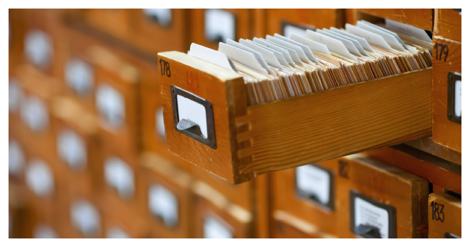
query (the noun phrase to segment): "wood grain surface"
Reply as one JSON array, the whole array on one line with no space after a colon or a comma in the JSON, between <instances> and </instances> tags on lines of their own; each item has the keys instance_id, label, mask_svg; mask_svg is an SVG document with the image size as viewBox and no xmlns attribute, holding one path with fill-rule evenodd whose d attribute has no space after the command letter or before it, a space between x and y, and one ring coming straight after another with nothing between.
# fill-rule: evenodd
<instances>
[{"instance_id":1,"label":"wood grain surface","mask_svg":"<svg viewBox=\"0 0 470 247\"><path fill-rule=\"evenodd\" d=\"M459 12L452 9L434 9L434 31L433 35L434 35L457 41L461 41L462 33L461 27L462 25L462 20L461 15Z\"/></svg>"},{"instance_id":2,"label":"wood grain surface","mask_svg":"<svg viewBox=\"0 0 470 247\"><path fill-rule=\"evenodd\" d=\"M461 42L450 40L442 37L434 36L433 41L434 48L433 53L432 107L432 141L461 153L461 124L450 121L447 116L448 90L448 73L453 72L462 73L461 56ZM448 55L440 53L444 46L448 46ZM436 47L436 44L439 44L443 46ZM440 56L436 57L436 52Z\"/></svg>"},{"instance_id":3,"label":"wood grain surface","mask_svg":"<svg viewBox=\"0 0 470 247\"><path fill-rule=\"evenodd\" d=\"M462 237L461 231L462 219L461 211L462 211L461 203L461 199L452 196L444 193L433 193L429 195L428 206L428 210L429 234L429 238L444 238L445 233L453 234L459 237ZM432 207L435 207L435 213ZM438 206L434 206L437 202Z\"/></svg>"},{"instance_id":4,"label":"wood grain surface","mask_svg":"<svg viewBox=\"0 0 470 247\"><path fill-rule=\"evenodd\" d=\"M432 69L423 70L332 89L313 94L255 106L249 106L247 115L237 118L237 124L249 124L249 131L237 134L237 138L239 142L250 140L251 147L239 150L239 158L251 157L252 162L244 164L239 167L240 173L255 176L263 173L295 167L301 165L330 159L362 151L400 143L406 141L430 136L431 120L431 81Z\"/></svg>"},{"instance_id":5,"label":"wood grain surface","mask_svg":"<svg viewBox=\"0 0 470 247\"><path fill-rule=\"evenodd\" d=\"M360 13L364 13L378 17L386 19L390 19L399 22L413 26L426 30L431 31L433 30L433 9L358 9L355 11L359 12L357 16L357 20L362 20Z\"/></svg>"}]
</instances>

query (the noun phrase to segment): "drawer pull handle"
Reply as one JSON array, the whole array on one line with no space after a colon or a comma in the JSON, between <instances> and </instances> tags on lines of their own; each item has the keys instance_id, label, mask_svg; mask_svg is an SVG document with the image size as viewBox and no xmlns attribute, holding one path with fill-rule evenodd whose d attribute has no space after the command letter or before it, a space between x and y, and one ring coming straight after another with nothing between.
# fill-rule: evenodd
<instances>
[{"instance_id":1,"label":"drawer pull handle","mask_svg":"<svg viewBox=\"0 0 470 247\"><path fill-rule=\"evenodd\" d=\"M382 237L380 235L379 229L376 227L371 226L367 225L360 224L360 225L356 227L356 233L366 238L378 238Z\"/></svg>"},{"instance_id":2,"label":"drawer pull handle","mask_svg":"<svg viewBox=\"0 0 470 247\"><path fill-rule=\"evenodd\" d=\"M182 120L178 122L177 127L180 130L184 130L188 131L205 139L207 139L202 135L200 127L198 124L190 120L186 119L182 119Z\"/></svg>"}]
</instances>

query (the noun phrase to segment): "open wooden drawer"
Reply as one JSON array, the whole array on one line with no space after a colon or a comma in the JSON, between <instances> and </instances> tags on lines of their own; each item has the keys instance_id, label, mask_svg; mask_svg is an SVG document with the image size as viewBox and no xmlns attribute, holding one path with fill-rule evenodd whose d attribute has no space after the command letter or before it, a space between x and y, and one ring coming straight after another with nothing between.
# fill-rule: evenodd
<instances>
[{"instance_id":1,"label":"open wooden drawer","mask_svg":"<svg viewBox=\"0 0 470 247\"><path fill-rule=\"evenodd\" d=\"M240 183L251 179L261 174L326 160L371 149L398 144L410 140L431 136L431 104L432 68L339 87L311 94L264 104L249 106L243 78L239 74L179 52L164 52L158 54L162 65L161 88L166 137L169 150L176 155L232 183ZM182 131L176 128L179 122L191 115L203 120L207 126L206 140L197 127ZM190 102L190 109L185 109L188 98ZM206 116L197 116L198 111Z\"/></svg>"}]
</instances>

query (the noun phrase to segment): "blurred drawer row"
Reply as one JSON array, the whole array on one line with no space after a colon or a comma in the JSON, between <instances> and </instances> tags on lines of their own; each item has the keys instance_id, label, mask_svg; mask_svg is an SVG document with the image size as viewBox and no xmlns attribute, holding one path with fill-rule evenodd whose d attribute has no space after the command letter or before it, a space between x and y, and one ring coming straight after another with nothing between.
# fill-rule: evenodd
<instances>
[{"instance_id":1,"label":"blurred drawer row","mask_svg":"<svg viewBox=\"0 0 470 247\"><path fill-rule=\"evenodd\" d=\"M459 195L453 196L443 193L429 194L430 185L427 180L390 165L364 155L358 154L274 173L272 180L273 197L272 202L272 216L274 220L271 230L274 237L332 237L349 238L354 237L377 238L411 238L460 236L461 208Z\"/></svg>"}]
</instances>

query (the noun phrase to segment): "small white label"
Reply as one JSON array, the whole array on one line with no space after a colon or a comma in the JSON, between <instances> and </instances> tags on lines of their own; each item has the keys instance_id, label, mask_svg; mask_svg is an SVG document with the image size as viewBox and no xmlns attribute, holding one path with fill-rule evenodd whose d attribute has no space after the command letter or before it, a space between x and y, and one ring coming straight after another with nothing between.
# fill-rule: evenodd
<instances>
[{"instance_id":1,"label":"small white label","mask_svg":"<svg viewBox=\"0 0 470 247\"><path fill-rule=\"evenodd\" d=\"M461 117L461 90L461 80L456 80L455 83L454 101L454 115L458 117Z\"/></svg>"},{"instance_id":2,"label":"small white label","mask_svg":"<svg viewBox=\"0 0 470 247\"><path fill-rule=\"evenodd\" d=\"M291 34L295 34L299 36L304 37L306 34L306 29L302 28L287 24L287 25L284 26L283 32L283 36L288 37L290 37Z\"/></svg>"},{"instance_id":3,"label":"small white label","mask_svg":"<svg viewBox=\"0 0 470 247\"><path fill-rule=\"evenodd\" d=\"M125 108L123 96L114 88L107 84L101 84L98 88L96 92L96 105L99 111L102 118L114 128L120 127L124 123L125 115Z\"/></svg>"},{"instance_id":4,"label":"small white label","mask_svg":"<svg viewBox=\"0 0 470 247\"><path fill-rule=\"evenodd\" d=\"M176 196L168 190L160 185L156 184L149 187L149 208L152 213L161 217L164 221L165 225L172 227L176 226L178 219L178 202Z\"/></svg>"},{"instance_id":5,"label":"small white label","mask_svg":"<svg viewBox=\"0 0 470 247\"><path fill-rule=\"evenodd\" d=\"M161 138L164 139L165 139L166 135L165 130L163 114L163 110L162 107L160 107L156 110L155 117L155 125L156 131Z\"/></svg>"},{"instance_id":6,"label":"small white label","mask_svg":"<svg viewBox=\"0 0 470 247\"><path fill-rule=\"evenodd\" d=\"M35 193L39 196L43 197L52 194L54 188L54 182L52 173L48 166L44 162L40 160L33 160L27 168L26 171L26 181L29 188Z\"/></svg>"},{"instance_id":7,"label":"small white label","mask_svg":"<svg viewBox=\"0 0 470 247\"><path fill-rule=\"evenodd\" d=\"M29 31L26 35L25 40L25 54L27 59L35 65L44 68L48 67L52 59L53 49L51 40L48 34L40 30Z\"/></svg>"},{"instance_id":8,"label":"small white label","mask_svg":"<svg viewBox=\"0 0 470 247\"><path fill-rule=\"evenodd\" d=\"M158 20L158 23L163 26L167 26L171 24L172 16L172 10L170 9L143 9L144 14L149 17L149 18Z\"/></svg>"},{"instance_id":9,"label":"small white label","mask_svg":"<svg viewBox=\"0 0 470 247\"><path fill-rule=\"evenodd\" d=\"M65 75L66 82L70 88L74 90L77 93L81 95L86 95L90 92L93 85L94 77L93 71L91 66L85 62L76 58L72 58L74 59L69 60L66 66Z\"/></svg>"},{"instance_id":10,"label":"small white label","mask_svg":"<svg viewBox=\"0 0 470 247\"><path fill-rule=\"evenodd\" d=\"M322 204L327 205L330 200L330 176L327 171L324 170L312 165L304 165L296 168L296 179L297 188L301 191L309 195L314 195Z\"/></svg>"},{"instance_id":11,"label":"small white label","mask_svg":"<svg viewBox=\"0 0 470 247\"><path fill-rule=\"evenodd\" d=\"M177 101L179 121L186 119L190 120L198 125L204 138L208 138L206 111L205 107L201 104L197 102L180 95L177 95Z\"/></svg>"},{"instance_id":12,"label":"small white label","mask_svg":"<svg viewBox=\"0 0 470 247\"><path fill-rule=\"evenodd\" d=\"M355 216L355 228L362 224L363 225L373 226L378 228L381 236L381 238L388 238L389 230L389 216L387 210L376 206L356 196L354 200L355 206L354 210Z\"/></svg>"},{"instance_id":13,"label":"small white label","mask_svg":"<svg viewBox=\"0 0 470 247\"><path fill-rule=\"evenodd\" d=\"M235 41L235 18L233 14L227 11L214 9L206 9L205 12L205 35L208 40L213 41L219 41L220 37L224 43L228 37L229 38Z\"/></svg>"},{"instance_id":14,"label":"small white label","mask_svg":"<svg viewBox=\"0 0 470 247\"><path fill-rule=\"evenodd\" d=\"M16 175L14 176L19 176L24 166L24 164L25 160L23 151L19 143L14 140L10 140L9 143L9 174Z\"/></svg>"},{"instance_id":15,"label":"small white label","mask_svg":"<svg viewBox=\"0 0 470 247\"><path fill-rule=\"evenodd\" d=\"M48 126L49 122L48 115L48 111L46 106L44 102L39 98L34 96L31 96L23 102L21 106L20 112L22 120L34 131L40 131L45 130Z\"/></svg>"},{"instance_id":16,"label":"small white label","mask_svg":"<svg viewBox=\"0 0 470 247\"><path fill-rule=\"evenodd\" d=\"M17 112L24 97L24 95L23 91L16 80L14 79L10 79L9 82L9 112Z\"/></svg>"},{"instance_id":17,"label":"small white label","mask_svg":"<svg viewBox=\"0 0 470 247\"><path fill-rule=\"evenodd\" d=\"M129 238L129 235L120 228L118 227L113 227L109 228L106 234L106 238Z\"/></svg>"},{"instance_id":18,"label":"small white label","mask_svg":"<svg viewBox=\"0 0 470 247\"><path fill-rule=\"evenodd\" d=\"M57 238L57 235L53 229L49 226L45 224L41 224L37 226L36 226L33 234L34 238Z\"/></svg>"},{"instance_id":19,"label":"small white label","mask_svg":"<svg viewBox=\"0 0 470 247\"><path fill-rule=\"evenodd\" d=\"M75 201L72 205L71 210L72 223L84 236L89 237L95 236L98 234L100 227L100 216L98 210L90 203L83 199Z\"/></svg>"},{"instance_id":20,"label":"small white label","mask_svg":"<svg viewBox=\"0 0 470 247\"><path fill-rule=\"evenodd\" d=\"M123 161L119 158L115 157L111 157L106 160L105 165L105 178L108 184L112 187L116 189L121 197L126 199L132 197L134 193L134 174L131 168Z\"/></svg>"},{"instance_id":21,"label":"small white label","mask_svg":"<svg viewBox=\"0 0 470 247\"><path fill-rule=\"evenodd\" d=\"M58 149L59 155L63 161L65 161L70 167L74 169L78 169L82 168L86 166L87 159L86 154L86 147L83 141L80 136L79 136L74 132L70 130L65 130L60 132L58 136Z\"/></svg>"},{"instance_id":22,"label":"small white label","mask_svg":"<svg viewBox=\"0 0 470 247\"><path fill-rule=\"evenodd\" d=\"M220 219L217 219L211 216L205 216L204 219L204 238L233 238L233 235L231 231L226 227L228 224Z\"/></svg>"}]
</instances>

